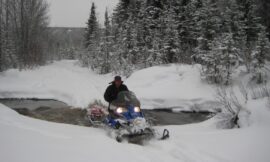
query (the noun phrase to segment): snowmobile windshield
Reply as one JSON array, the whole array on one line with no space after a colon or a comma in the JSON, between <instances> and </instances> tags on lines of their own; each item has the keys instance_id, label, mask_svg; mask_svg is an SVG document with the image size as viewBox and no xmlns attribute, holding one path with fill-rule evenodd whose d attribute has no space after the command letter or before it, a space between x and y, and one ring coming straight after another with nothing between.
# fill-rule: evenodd
<instances>
[{"instance_id":1,"label":"snowmobile windshield","mask_svg":"<svg viewBox=\"0 0 270 162\"><path fill-rule=\"evenodd\" d=\"M119 107L126 107L130 105L137 107L140 107L140 103L136 96L133 92L129 91L122 91L121 93L120 91L117 97L117 99L112 102L112 105Z\"/></svg>"}]
</instances>

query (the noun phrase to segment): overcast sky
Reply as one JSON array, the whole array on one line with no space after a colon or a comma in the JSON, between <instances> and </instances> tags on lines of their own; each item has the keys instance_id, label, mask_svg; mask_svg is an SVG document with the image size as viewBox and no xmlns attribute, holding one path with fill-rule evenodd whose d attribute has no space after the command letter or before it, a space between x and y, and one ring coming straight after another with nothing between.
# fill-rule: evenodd
<instances>
[{"instance_id":1,"label":"overcast sky","mask_svg":"<svg viewBox=\"0 0 270 162\"><path fill-rule=\"evenodd\" d=\"M84 27L86 26L86 22L89 16L92 2L96 3L97 11L97 17L102 24L103 26L104 18L104 14L107 6L109 10L109 12L113 12L112 11L118 2L118 0L47 0L50 5L50 9L49 13L50 17L50 26L55 27Z\"/></svg>"}]
</instances>

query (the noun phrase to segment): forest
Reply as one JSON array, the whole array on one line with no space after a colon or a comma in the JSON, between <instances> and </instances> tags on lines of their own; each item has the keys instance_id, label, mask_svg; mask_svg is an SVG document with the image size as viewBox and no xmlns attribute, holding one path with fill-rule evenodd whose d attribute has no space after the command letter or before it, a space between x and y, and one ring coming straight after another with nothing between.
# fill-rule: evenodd
<instances>
[{"instance_id":1,"label":"forest","mask_svg":"<svg viewBox=\"0 0 270 162\"><path fill-rule=\"evenodd\" d=\"M111 16L105 13L105 19L104 28L100 28L95 11L96 8L93 2L91 12L88 22L87 31L85 35L85 46L88 50L81 57L83 64L97 70L99 73L120 72L126 76L130 75L134 70L149 67L156 65L172 63L183 63L185 64L198 63L202 65L202 76L212 83L230 84L230 80L232 72L237 66L245 65L247 72L252 72L258 83L264 82L264 64L267 59L269 60L269 50L270 12L270 2L266 0L204 0L180 0L176 1L172 0L121 0Z\"/></svg>"}]
</instances>

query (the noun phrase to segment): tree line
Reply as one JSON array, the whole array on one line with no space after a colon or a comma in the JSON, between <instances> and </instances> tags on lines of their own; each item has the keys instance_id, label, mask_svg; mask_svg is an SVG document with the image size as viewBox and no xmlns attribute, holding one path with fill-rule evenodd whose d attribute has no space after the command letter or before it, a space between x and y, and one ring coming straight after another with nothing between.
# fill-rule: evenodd
<instances>
[{"instance_id":1,"label":"tree line","mask_svg":"<svg viewBox=\"0 0 270 162\"><path fill-rule=\"evenodd\" d=\"M97 71L101 73L116 72L128 76L133 70L161 64L176 63L190 63L195 62L202 65L202 76L210 82L215 83L230 84L231 75L234 69L240 65L245 65L248 72L252 72L259 83L264 81L264 68L265 60L269 58L269 47L270 15L269 11L270 7L270 2L266 0L159 0L120 0L112 15L108 15L106 10L104 27L101 27L96 17L96 7L93 2L87 26L85 37L85 47L87 51L81 54L80 58L84 66L90 66Z\"/></svg>"},{"instance_id":2,"label":"tree line","mask_svg":"<svg viewBox=\"0 0 270 162\"><path fill-rule=\"evenodd\" d=\"M45 38L47 37L48 15L48 5L46 0L0 0L0 72L10 68L17 68L21 69L30 68L35 66L44 64L47 60L45 51L46 45Z\"/></svg>"}]
</instances>

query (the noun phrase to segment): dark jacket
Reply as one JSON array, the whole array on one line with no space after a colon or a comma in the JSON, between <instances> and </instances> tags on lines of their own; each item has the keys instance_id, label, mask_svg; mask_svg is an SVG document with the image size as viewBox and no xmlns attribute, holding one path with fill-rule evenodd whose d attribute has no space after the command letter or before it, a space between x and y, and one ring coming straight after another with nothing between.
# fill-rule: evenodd
<instances>
[{"instance_id":1,"label":"dark jacket","mask_svg":"<svg viewBox=\"0 0 270 162\"><path fill-rule=\"evenodd\" d=\"M114 83L111 84L113 85L108 86L108 87L105 92L104 97L105 100L110 103L117 98L118 93L122 91L128 91L128 90L127 86L123 84L118 88L116 87Z\"/></svg>"}]
</instances>

